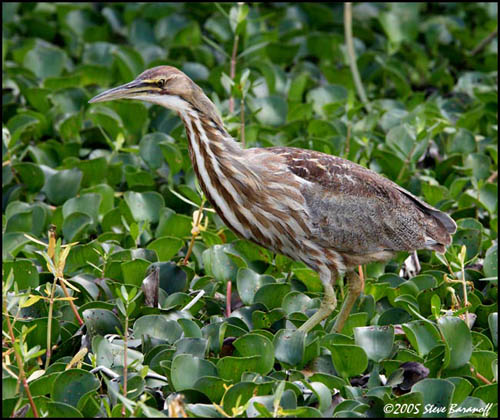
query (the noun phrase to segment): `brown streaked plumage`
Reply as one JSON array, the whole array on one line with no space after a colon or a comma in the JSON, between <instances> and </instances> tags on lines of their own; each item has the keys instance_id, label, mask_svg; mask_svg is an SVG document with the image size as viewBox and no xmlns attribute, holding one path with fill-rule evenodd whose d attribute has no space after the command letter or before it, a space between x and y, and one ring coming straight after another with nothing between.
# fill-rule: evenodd
<instances>
[{"instance_id":1,"label":"brown streaked plumage","mask_svg":"<svg viewBox=\"0 0 500 420\"><path fill-rule=\"evenodd\" d=\"M103 92L89 102L95 102L126 98L144 100L164 106L177 112L186 127L189 151L195 173L207 198L224 222L240 236L267 248L300 261L317 271L324 287L324 298L318 311L298 329L307 332L332 312L337 303L332 286L339 273L346 273L350 290L333 328L340 331L363 285L353 270L359 264L387 260L397 252L430 249L443 253L457 227L455 223L448 215L432 207L391 181L359 165L340 158L315 151L284 147L242 149L227 132L214 105L191 79L175 67L161 66L146 71L128 84Z\"/></svg>"}]
</instances>

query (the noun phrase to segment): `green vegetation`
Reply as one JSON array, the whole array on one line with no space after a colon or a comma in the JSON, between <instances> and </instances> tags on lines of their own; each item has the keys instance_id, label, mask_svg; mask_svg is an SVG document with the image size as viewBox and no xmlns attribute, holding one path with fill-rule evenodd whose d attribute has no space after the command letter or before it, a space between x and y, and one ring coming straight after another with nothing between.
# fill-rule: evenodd
<instances>
[{"instance_id":1,"label":"green vegetation","mask_svg":"<svg viewBox=\"0 0 500 420\"><path fill-rule=\"evenodd\" d=\"M353 7L354 52L368 103L362 104L354 84L344 37L344 4L168 4L2 3L3 129L2 133L3 333L3 416L104 417L116 416L420 417L429 403L438 417L457 415L448 409L488 409L489 416L497 416L497 163L497 37L486 38L497 29L496 3L356 3ZM445 255L420 251L421 272L408 276L407 253L388 263L363 266L366 287L341 335L330 332L337 312L306 336L295 329L318 308L322 289L317 274L303 265L235 237L203 200L189 159L185 131L178 117L163 108L129 100L90 105L86 102L103 89L128 82L145 69L162 64L174 65L188 74L218 106L230 132L248 147L284 145L308 148L348 158L385 175L456 219L458 230ZM342 283L336 288L340 306L345 295Z\"/></svg>"}]
</instances>

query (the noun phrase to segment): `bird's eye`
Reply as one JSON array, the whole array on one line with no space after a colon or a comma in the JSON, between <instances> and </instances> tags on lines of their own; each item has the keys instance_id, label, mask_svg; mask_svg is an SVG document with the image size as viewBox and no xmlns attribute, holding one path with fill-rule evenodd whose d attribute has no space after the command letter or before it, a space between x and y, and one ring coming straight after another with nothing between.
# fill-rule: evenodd
<instances>
[{"instance_id":1,"label":"bird's eye","mask_svg":"<svg viewBox=\"0 0 500 420\"><path fill-rule=\"evenodd\" d=\"M156 83L158 84L156 85L160 88L163 88L164 87L166 83L165 79L159 79Z\"/></svg>"}]
</instances>

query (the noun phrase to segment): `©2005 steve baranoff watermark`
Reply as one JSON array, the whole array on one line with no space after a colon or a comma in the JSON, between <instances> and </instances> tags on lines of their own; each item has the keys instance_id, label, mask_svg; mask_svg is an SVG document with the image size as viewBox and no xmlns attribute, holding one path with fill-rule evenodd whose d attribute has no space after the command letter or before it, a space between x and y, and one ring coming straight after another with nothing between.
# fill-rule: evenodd
<instances>
[{"instance_id":1,"label":"\u00a92005 steve baranoff watermark","mask_svg":"<svg viewBox=\"0 0 500 420\"><path fill-rule=\"evenodd\" d=\"M384 413L388 414L399 415L405 414L409 416L413 415L440 414L444 417L454 414L463 415L480 415L487 418L494 403L488 403L481 406L468 406L465 404L451 404L448 406L441 406L433 404L409 403L405 404L384 404Z\"/></svg>"}]
</instances>

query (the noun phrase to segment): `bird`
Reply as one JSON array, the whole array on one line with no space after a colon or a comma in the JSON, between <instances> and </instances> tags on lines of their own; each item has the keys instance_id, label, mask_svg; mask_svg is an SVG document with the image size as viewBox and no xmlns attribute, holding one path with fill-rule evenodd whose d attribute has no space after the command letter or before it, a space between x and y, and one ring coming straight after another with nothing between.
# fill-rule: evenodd
<instances>
[{"instance_id":1,"label":"bird","mask_svg":"<svg viewBox=\"0 0 500 420\"><path fill-rule=\"evenodd\" d=\"M449 215L433 207L386 177L348 160L317 151L292 147L242 148L239 142L229 134L216 107L199 86L180 70L172 66L163 65L146 70L129 83L103 91L88 102L93 103L123 99L134 99L159 105L176 112L184 124L188 141L188 149L193 168L203 193L225 224L240 237L305 264L318 273L323 287L323 297L317 311L296 329L306 334L331 315L337 305L334 287L338 278L343 275L347 281L348 291L341 308L336 316L332 331L341 332L352 308L364 287L363 281L355 272L356 266L377 261L387 261L400 251L414 252L423 249L444 253L456 230L456 223Z\"/></svg>"}]
</instances>

